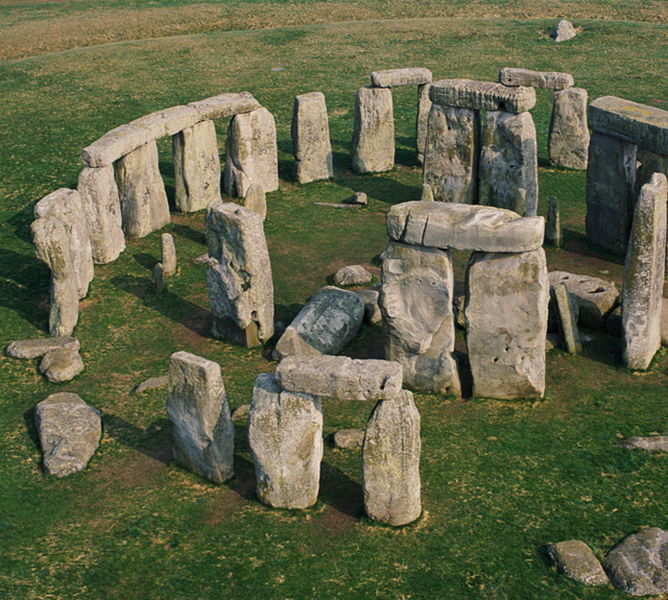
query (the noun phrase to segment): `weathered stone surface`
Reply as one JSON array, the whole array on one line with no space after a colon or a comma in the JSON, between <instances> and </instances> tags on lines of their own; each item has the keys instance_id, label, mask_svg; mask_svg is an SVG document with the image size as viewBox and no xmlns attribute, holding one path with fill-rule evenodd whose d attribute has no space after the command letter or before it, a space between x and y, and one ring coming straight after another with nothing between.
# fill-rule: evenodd
<instances>
[{"instance_id":1,"label":"weathered stone surface","mask_svg":"<svg viewBox=\"0 0 668 600\"><path fill-rule=\"evenodd\" d=\"M267 210L266 195L261 185L257 184L251 184L244 199L243 205L247 208L257 213L262 216L263 220L266 218Z\"/></svg>"},{"instance_id":2,"label":"weathered stone surface","mask_svg":"<svg viewBox=\"0 0 668 600\"><path fill-rule=\"evenodd\" d=\"M155 142L151 142L125 155L114 164L116 181L118 186L121 206L123 231L127 237L140 238L159 229L170 222L169 206L162 178L159 171L158 151Z\"/></svg>"},{"instance_id":3,"label":"weathered stone surface","mask_svg":"<svg viewBox=\"0 0 668 600\"><path fill-rule=\"evenodd\" d=\"M207 237L210 257L207 270L208 293L213 315L219 320L230 319L241 331L256 327L258 342L264 342L273 336L274 310L272 272L263 226L263 219L258 213L233 203L225 203L212 208L207 217ZM214 323L213 335L220 335L225 333Z\"/></svg>"},{"instance_id":4,"label":"weathered stone surface","mask_svg":"<svg viewBox=\"0 0 668 600\"><path fill-rule=\"evenodd\" d=\"M629 449L642 449L652 451L668 452L668 436L651 436L647 437L631 437L624 440L619 444L624 448Z\"/></svg>"},{"instance_id":5,"label":"weathered stone surface","mask_svg":"<svg viewBox=\"0 0 668 600\"><path fill-rule=\"evenodd\" d=\"M84 469L98 447L101 436L101 420L99 411L85 403L78 395L71 393L57 393L50 396L35 406L35 425L38 432L43 455L43 465L47 473L60 477L66 476Z\"/></svg>"},{"instance_id":6,"label":"weathered stone surface","mask_svg":"<svg viewBox=\"0 0 668 600\"><path fill-rule=\"evenodd\" d=\"M155 390L161 389L169 385L169 374L164 376L150 378L143 382L137 385L134 390L134 394L140 394Z\"/></svg>"},{"instance_id":7,"label":"weathered stone surface","mask_svg":"<svg viewBox=\"0 0 668 600\"><path fill-rule=\"evenodd\" d=\"M41 357L50 352L59 349L69 349L74 351L78 351L80 347L79 340L73 337L55 337L40 339L21 340L13 341L7 346L6 351L7 356L24 359L32 359Z\"/></svg>"},{"instance_id":8,"label":"weathered stone surface","mask_svg":"<svg viewBox=\"0 0 668 600\"><path fill-rule=\"evenodd\" d=\"M104 264L114 261L125 248L125 239L122 228L122 219L119 195L115 179L113 165L100 168L84 168L79 175L77 189L81 199L82 208L86 218L89 232L93 261L98 264Z\"/></svg>"},{"instance_id":9,"label":"weathered stone surface","mask_svg":"<svg viewBox=\"0 0 668 600\"><path fill-rule=\"evenodd\" d=\"M337 270L333 278L334 284L338 286L362 285L370 282L373 278L372 274L360 265L350 265Z\"/></svg>"},{"instance_id":10,"label":"weathered stone surface","mask_svg":"<svg viewBox=\"0 0 668 600\"><path fill-rule=\"evenodd\" d=\"M527 69L506 67L501 70L499 74L499 83L511 87L518 87L522 86L558 90L563 90L569 88L574 85L574 81L573 76L567 73L557 72L548 72L532 71Z\"/></svg>"},{"instance_id":11,"label":"weathered stone surface","mask_svg":"<svg viewBox=\"0 0 668 600\"><path fill-rule=\"evenodd\" d=\"M177 262L176 251L173 236L168 233L163 233L161 236L161 257L165 276L170 276L175 274L177 269Z\"/></svg>"},{"instance_id":12,"label":"weathered stone surface","mask_svg":"<svg viewBox=\"0 0 668 600\"><path fill-rule=\"evenodd\" d=\"M368 202L367 194L363 192L356 192L344 201L347 204L366 206Z\"/></svg>"},{"instance_id":13,"label":"weathered stone surface","mask_svg":"<svg viewBox=\"0 0 668 600\"><path fill-rule=\"evenodd\" d=\"M84 363L78 351L68 348L60 348L52 351L45 354L39 366L39 371L51 382L60 382L69 381L84 370Z\"/></svg>"},{"instance_id":14,"label":"weathered stone surface","mask_svg":"<svg viewBox=\"0 0 668 600\"><path fill-rule=\"evenodd\" d=\"M353 429L343 429L334 433L333 437L334 447L342 449L348 449L362 446L363 444L365 432L363 430Z\"/></svg>"},{"instance_id":15,"label":"weathered stone surface","mask_svg":"<svg viewBox=\"0 0 668 600\"><path fill-rule=\"evenodd\" d=\"M548 212L545 228L545 242L555 247L561 247L563 244L563 239L560 218L560 212L558 200L556 196L551 196L549 201Z\"/></svg>"},{"instance_id":16,"label":"weathered stone surface","mask_svg":"<svg viewBox=\"0 0 668 600\"><path fill-rule=\"evenodd\" d=\"M658 595L668 592L668 533L658 528L646 528L635 534L630 535L608 552L604 560L603 565L612 583L625 592L633 596Z\"/></svg>"},{"instance_id":17,"label":"weathered stone surface","mask_svg":"<svg viewBox=\"0 0 668 600\"><path fill-rule=\"evenodd\" d=\"M506 399L543 396L545 388L545 349L549 288L545 255L542 249L520 254L498 254L474 253L470 259L466 275L467 291L465 314L467 327L466 337L473 380L473 396Z\"/></svg>"},{"instance_id":18,"label":"weathered stone surface","mask_svg":"<svg viewBox=\"0 0 668 600\"><path fill-rule=\"evenodd\" d=\"M274 118L266 108L261 108L248 113L237 114L230 123L227 134L226 147L226 160L224 168L224 188L226 193L233 196L245 197L251 184L259 184L266 193L277 190L279 186L276 130Z\"/></svg>"},{"instance_id":19,"label":"weathered stone surface","mask_svg":"<svg viewBox=\"0 0 668 600\"><path fill-rule=\"evenodd\" d=\"M250 404L244 404L236 408L232 413L231 417L233 421L237 420L241 420L247 418L249 414L250 408Z\"/></svg>"},{"instance_id":20,"label":"weathered stone surface","mask_svg":"<svg viewBox=\"0 0 668 600\"><path fill-rule=\"evenodd\" d=\"M79 299L75 277L57 278L52 273L51 282L50 297L49 334L56 337L71 336L78 321Z\"/></svg>"},{"instance_id":21,"label":"weathered stone surface","mask_svg":"<svg viewBox=\"0 0 668 600\"><path fill-rule=\"evenodd\" d=\"M290 356L283 359L276 369L276 380L281 387L288 391L335 398L339 400L382 400L396 398L402 386L402 368L399 363L381 360L357 360L342 356Z\"/></svg>"},{"instance_id":22,"label":"weathered stone surface","mask_svg":"<svg viewBox=\"0 0 668 600\"><path fill-rule=\"evenodd\" d=\"M561 283L551 288L551 299L554 304L561 340L561 345L568 353L575 354L581 353L582 349L577 323L579 312L572 309L575 301L571 299L568 289L565 283Z\"/></svg>"},{"instance_id":23,"label":"weathered stone surface","mask_svg":"<svg viewBox=\"0 0 668 600\"><path fill-rule=\"evenodd\" d=\"M165 271L163 263L157 263L154 267L152 274L152 284L153 290L156 294L160 294L164 291L165 285Z\"/></svg>"},{"instance_id":24,"label":"weathered stone surface","mask_svg":"<svg viewBox=\"0 0 668 600\"><path fill-rule=\"evenodd\" d=\"M248 437L257 480L256 492L261 501L274 507L298 509L308 508L316 502L319 488L320 468L323 451L323 440L322 436L323 420L320 399L311 395L282 391L272 374L260 374L256 380L248 420Z\"/></svg>"},{"instance_id":25,"label":"weathered stone surface","mask_svg":"<svg viewBox=\"0 0 668 600\"><path fill-rule=\"evenodd\" d=\"M537 151L536 131L531 114L527 112L516 115L497 111L487 111L483 128L479 172L479 204L486 205L513 210L522 216L535 216L537 212L538 196ZM520 193L520 189L525 190L525 197Z\"/></svg>"},{"instance_id":26,"label":"weathered stone surface","mask_svg":"<svg viewBox=\"0 0 668 600\"><path fill-rule=\"evenodd\" d=\"M200 120L208 120L227 117L242 113L251 112L260 108L260 103L248 92L241 92L239 93L226 93L215 96L199 101L189 103L188 106L197 110Z\"/></svg>"},{"instance_id":27,"label":"weathered stone surface","mask_svg":"<svg viewBox=\"0 0 668 600\"><path fill-rule=\"evenodd\" d=\"M554 31L552 35L555 42L561 42L569 40L576 36L576 32L572 24L567 20L561 20Z\"/></svg>"},{"instance_id":28,"label":"weathered stone surface","mask_svg":"<svg viewBox=\"0 0 668 600\"><path fill-rule=\"evenodd\" d=\"M364 321L370 324L374 324L382 321L382 314L379 305L379 291L368 289L363 289L361 290L355 290L355 293L363 300L365 308Z\"/></svg>"},{"instance_id":29,"label":"weathered stone surface","mask_svg":"<svg viewBox=\"0 0 668 600\"><path fill-rule=\"evenodd\" d=\"M428 121L429 115L432 105L429 95L429 91L431 84L427 84L419 85L417 94L418 98L417 103L416 130L416 156L419 164L423 164L427 139L428 125Z\"/></svg>"},{"instance_id":30,"label":"weathered stone surface","mask_svg":"<svg viewBox=\"0 0 668 600\"><path fill-rule=\"evenodd\" d=\"M354 128L351 152L353 170L360 173L373 172L381 172L391 170L394 165L395 148L394 137L394 123L392 93L389 88L360 88L356 95Z\"/></svg>"},{"instance_id":31,"label":"weathered stone surface","mask_svg":"<svg viewBox=\"0 0 668 600\"><path fill-rule=\"evenodd\" d=\"M435 201L431 187L429 184L425 184L423 183L421 196L420 201L425 202L433 202Z\"/></svg>"},{"instance_id":32,"label":"weathered stone surface","mask_svg":"<svg viewBox=\"0 0 668 600\"><path fill-rule=\"evenodd\" d=\"M330 141L327 110L324 94L319 91L297 96L294 103L291 133L295 161L293 171L293 176L295 180L302 184L318 180L328 179L334 176L332 147Z\"/></svg>"},{"instance_id":33,"label":"weathered stone surface","mask_svg":"<svg viewBox=\"0 0 668 600\"><path fill-rule=\"evenodd\" d=\"M572 88L561 91L555 92L548 141L548 153L551 164L578 170L585 170L587 166L590 137L587 121L587 91L580 88Z\"/></svg>"},{"instance_id":34,"label":"weathered stone surface","mask_svg":"<svg viewBox=\"0 0 668 600\"><path fill-rule=\"evenodd\" d=\"M184 129L191 127L201 120L198 111L190 106L175 106L163 110L157 111L141 117L129 123L130 126L135 126L143 129L147 134L147 141L150 142L166 137L172 136Z\"/></svg>"},{"instance_id":35,"label":"weathered stone surface","mask_svg":"<svg viewBox=\"0 0 668 600\"><path fill-rule=\"evenodd\" d=\"M419 464L421 447L420 432L420 415L414 403L412 393L404 389L396 399L379 402L373 410L366 427L362 453L363 484L365 509L368 516L372 519L395 526L405 525L417 519L421 513L421 487Z\"/></svg>"},{"instance_id":36,"label":"weathered stone surface","mask_svg":"<svg viewBox=\"0 0 668 600\"><path fill-rule=\"evenodd\" d=\"M505 111L510 113L519 114L530 110L534 107L536 100L535 90L531 87L508 87L498 83L477 81L466 79L445 79L434 82L430 89L430 100L437 105L491 111Z\"/></svg>"},{"instance_id":37,"label":"weathered stone surface","mask_svg":"<svg viewBox=\"0 0 668 600\"><path fill-rule=\"evenodd\" d=\"M391 241L382 257L381 286L379 301L386 333L386 359L402 364L404 384L414 389L434 393L459 394L461 389L457 365L452 355L455 337L453 308L454 276L450 251L404 245Z\"/></svg>"},{"instance_id":38,"label":"weathered stone surface","mask_svg":"<svg viewBox=\"0 0 668 600\"><path fill-rule=\"evenodd\" d=\"M591 586L608 584L608 579L600 563L591 550L584 542L576 540L569 540L554 544L550 544L547 549L549 555L556 564L558 570L572 580Z\"/></svg>"},{"instance_id":39,"label":"weathered stone surface","mask_svg":"<svg viewBox=\"0 0 668 600\"><path fill-rule=\"evenodd\" d=\"M636 195L635 188L637 146L594 131L590 140L587 173L587 194L586 233L588 241L616 253L623 254L626 250L629 232L631 228Z\"/></svg>"},{"instance_id":40,"label":"weathered stone surface","mask_svg":"<svg viewBox=\"0 0 668 600\"><path fill-rule=\"evenodd\" d=\"M478 199L478 164L480 149L480 111L463 108L445 107L433 104L429 114L429 122L425 146L423 184L430 185L435 201L469 204L476 204Z\"/></svg>"},{"instance_id":41,"label":"weathered stone surface","mask_svg":"<svg viewBox=\"0 0 668 600\"><path fill-rule=\"evenodd\" d=\"M496 208L448 203L414 201L394 205L389 211L386 221L388 234L391 239L412 245L420 245L445 249L492 252L523 252L541 248L543 241L545 222L542 217L533 217L521 218L513 211Z\"/></svg>"},{"instance_id":42,"label":"weathered stone surface","mask_svg":"<svg viewBox=\"0 0 668 600\"><path fill-rule=\"evenodd\" d=\"M170 358L167 412L172 428L172 441L175 461L185 468L215 483L219 483L233 477L234 427L232 423L220 366L216 363L186 352L175 352Z\"/></svg>"},{"instance_id":43,"label":"weathered stone surface","mask_svg":"<svg viewBox=\"0 0 668 600\"><path fill-rule=\"evenodd\" d=\"M221 173L215 125L211 120L202 121L175 134L172 138L172 149L174 168L175 192L175 206L178 211L185 212L194 212L204 209L212 202L221 201L220 190L220 181Z\"/></svg>"},{"instance_id":44,"label":"weathered stone surface","mask_svg":"<svg viewBox=\"0 0 668 600\"><path fill-rule=\"evenodd\" d=\"M425 68L401 68L371 72L371 83L372 87L381 88L386 88L410 85L422 85L432 82L432 74L430 70Z\"/></svg>"},{"instance_id":45,"label":"weathered stone surface","mask_svg":"<svg viewBox=\"0 0 668 600\"><path fill-rule=\"evenodd\" d=\"M209 258L209 257L208 253L206 253L193 258L191 262L194 264L208 264Z\"/></svg>"},{"instance_id":46,"label":"weathered stone surface","mask_svg":"<svg viewBox=\"0 0 668 600\"><path fill-rule=\"evenodd\" d=\"M286 330L275 347L275 357L282 359L287 356L298 355L338 354L352 339L358 332L364 316L364 303L356 293L328 286L318 291L301 310Z\"/></svg>"},{"instance_id":47,"label":"weathered stone surface","mask_svg":"<svg viewBox=\"0 0 668 600\"><path fill-rule=\"evenodd\" d=\"M646 370L661 344L661 333L660 328L666 256L666 222L667 216L668 182L665 175L656 173L649 182L643 186L637 203L625 261L622 297L622 358L625 365L632 369Z\"/></svg>"}]
</instances>

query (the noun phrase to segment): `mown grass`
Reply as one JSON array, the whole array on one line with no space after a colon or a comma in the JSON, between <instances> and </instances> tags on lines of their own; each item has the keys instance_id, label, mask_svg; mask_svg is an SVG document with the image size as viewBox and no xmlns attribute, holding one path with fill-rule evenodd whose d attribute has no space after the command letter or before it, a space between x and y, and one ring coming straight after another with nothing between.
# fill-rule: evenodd
<instances>
[{"instance_id":1,"label":"mown grass","mask_svg":"<svg viewBox=\"0 0 668 600\"><path fill-rule=\"evenodd\" d=\"M260 349L246 350L212 339L203 268L189 261L205 251L202 214L176 215L166 230L175 235L181 270L159 298L150 291L150 271L159 257L159 233L131 242L118 262L99 267L77 329L87 370L69 384L49 384L37 374L35 362L0 358L0 430L4 459L0 468L0 591L3 598L386 598L620 598L614 588L588 589L560 577L544 555L547 542L576 538L588 542L600 558L619 538L645 525L668 527L667 457L619 449L618 437L667 432L666 388L668 357L662 349L647 374L636 375L619 366L619 341L600 333L578 358L554 350L548 357L548 390L542 402L475 401L415 394L422 417L423 518L413 525L396 530L373 524L363 516L359 452L325 448L319 504L305 512L270 510L253 497L253 471L242 422L237 425L236 475L229 483L216 487L172 465L164 390L137 397L130 392L137 383L165 372L170 353L185 349L221 363L231 407L249 402L255 375L275 369ZM279 136L281 190L270 195L266 232L272 260L278 318L287 322L340 265L361 263L374 267L387 242L383 219L391 204L419 198L421 173L412 155L415 90L395 90L398 164L391 173L363 176L351 173L348 150L352 127L354 94L374 69L425 65L439 78L459 76L493 80L503 65L567 71L594 97L610 93L668 109L664 25L584 20L579 38L557 46L545 36L553 20L423 19L310 25L262 31L212 33L116 44L0 63L0 100L0 173L0 341L47 335L48 271L34 257L29 230L33 202L58 187L76 185L81 148L112 127L152 111L227 91L250 90L276 117ZM32 407L52 392L74 391L103 412L104 434L101 446L86 471L59 481L41 473ZM534 113L539 139L541 214L551 194L560 197L567 238L565 250L548 250L549 266L621 280L621 259L589 247L584 240L585 174L547 167L546 141L552 97L543 90ZM289 132L293 96L314 89L326 93L336 168L335 180L302 186L292 183ZM372 405L324 400L325 436L342 427L363 427ZM377 357L382 351L382 329L366 326L346 353ZM313 201L338 202L358 189L370 195L370 207L353 212L314 207ZM169 143L161 144L161 166L170 189ZM73 4L31 7L31 11L76 11ZM466 255L457 255L457 278L461 286ZM500 12L507 4L478 2ZM225 123L218 130L222 151Z\"/></svg>"}]
</instances>

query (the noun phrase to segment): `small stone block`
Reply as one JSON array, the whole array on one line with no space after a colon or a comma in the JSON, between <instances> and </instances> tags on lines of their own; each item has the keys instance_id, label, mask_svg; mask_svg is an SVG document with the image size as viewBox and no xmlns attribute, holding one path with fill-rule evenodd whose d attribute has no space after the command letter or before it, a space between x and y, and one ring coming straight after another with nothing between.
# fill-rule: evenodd
<instances>
[{"instance_id":1,"label":"small stone block","mask_svg":"<svg viewBox=\"0 0 668 600\"><path fill-rule=\"evenodd\" d=\"M582 583L589 586L604 585L608 583L608 579L600 563L591 550L585 543L577 540L571 540L548 545L548 554L556 564L559 571L571 579Z\"/></svg>"}]
</instances>

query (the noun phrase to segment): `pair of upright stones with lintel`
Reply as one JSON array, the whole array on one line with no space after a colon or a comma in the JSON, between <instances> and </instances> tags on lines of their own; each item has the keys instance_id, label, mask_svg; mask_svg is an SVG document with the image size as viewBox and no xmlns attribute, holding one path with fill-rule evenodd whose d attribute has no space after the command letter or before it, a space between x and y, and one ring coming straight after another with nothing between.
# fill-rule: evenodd
<instances>
[{"instance_id":1,"label":"pair of upright stones with lintel","mask_svg":"<svg viewBox=\"0 0 668 600\"><path fill-rule=\"evenodd\" d=\"M542 397L545 389L545 345L549 289L546 261L543 249L544 221L542 217L520 217L514 212L497 208L438 202L409 202L393 206L386 218L390 244L382 256L381 287L379 301L386 333L386 358L403 366L404 384L413 389L433 393L461 394L459 368L454 356L455 319L453 313L454 277L451 250L472 251L466 274L466 300L465 304L466 340L475 396L504 399Z\"/></svg>"}]
</instances>

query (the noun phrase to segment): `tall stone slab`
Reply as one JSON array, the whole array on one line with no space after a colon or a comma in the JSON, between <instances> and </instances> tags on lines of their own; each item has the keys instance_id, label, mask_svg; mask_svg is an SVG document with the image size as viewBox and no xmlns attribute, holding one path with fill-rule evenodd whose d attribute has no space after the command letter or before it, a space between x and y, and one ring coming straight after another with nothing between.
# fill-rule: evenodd
<instances>
[{"instance_id":1,"label":"tall stone slab","mask_svg":"<svg viewBox=\"0 0 668 600\"><path fill-rule=\"evenodd\" d=\"M256 492L259 499L270 506L281 508L304 509L315 504L319 490L320 468L323 452L323 419L320 399L305 393L288 392L281 389L273 375L261 373L256 380L248 418L248 438L256 475Z\"/></svg>"},{"instance_id":2,"label":"tall stone slab","mask_svg":"<svg viewBox=\"0 0 668 600\"><path fill-rule=\"evenodd\" d=\"M174 458L181 466L215 483L220 483L233 477L234 427L231 418L220 367L217 363L186 352L176 352L170 357L167 413L171 423Z\"/></svg>"},{"instance_id":3,"label":"tall stone slab","mask_svg":"<svg viewBox=\"0 0 668 600\"><path fill-rule=\"evenodd\" d=\"M183 130L172 137L172 146L174 166L175 186L175 205L177 210L181 212L194 212L204 209L210 204L221 200L220 191L221 170L215 126L213 121L205 120Z\"/></svg>"},{"instance_id":4,"label":"tall stone slab","mask_svg":"<svg viewBox=\"0 0 668 600\"><path fill-rule=\"evenodd\" d=\"M224 191L231 196L245 197L251 184L259 184L266 193L276 191L279 187L276 128L274 118L266 108L262 107L251 112L238 114L231 120L227 133L226 148L226 160L224 168Z\"/></svg>"},{"instance_id":5,"label":"tall stone slab","mask_svg":"<svg viewBox=\"0 0 668 600\"><path fill-rule=\"evenodd\" d=\"M543 396L545 388L545 342L547 329L549 285L545 255L542 248L531 252L515 254L474 253L469 262L466 277L466 338L473 381L473 396L478 397L509 399Z\"/></svg>"},{"instance_id":6,"label":"tall stone slab","mask_svg":"<svg viewBox=\"0 0 668 600\"><path fill-rule=\"evenodd\" d=\"M430 111L428 128L426 140L423 176L423 184L430 185L435 201L467 204L476 204L478 200L478 165L480 150L480 113L476 110L464 108L445 107L433 104Z\"/></svg>"},{"instance_id":7,"label":"tall stone slab","mask_svg":"<svg viewBox=\"0 0 668 600\"><path fill-rule=\"evenodd\" d=\"M141 238L161 228L170 222L169 206L162 178L159 171L159 162L157 146L155 142L150 142L124 156L114 163L116 181L118 186L121 206L123 231L128 238Z\"/></svg>"},{"instance_id":8,"label":"tall stone slab","mask_svg":"<svg viewBox=\"0 0 668 600\"><path fill-rule=\"evenodd\" d=\"M643 186L637 203L625 261L622 297L622 355L624 363L631 369L646 370L661 343L661 320L662 300L666 255L666 230L668 183L665 175L657 173Z\"/></svg>"},{"instance_id":9,"label":"tall stone slab","mask_svg":"<svg viewBox=\"0 0 668 600\"><path fill-rule=\"evenodd\" d=\"M210 208L206 222L209 260L207 271L208 294L212 312L215 318L212 333L217 337L221 337L246 346L253 346L267 341L273 334L274 305L271 266L263 226L262 216L251 210L233 203L223 203Z\"/></svg>"},{"instance_id":10,"label":"tall stone slab","mask_svg":"<svg viewBox=\"0 0 668 600\"><path fill-rule=\"evenodd\" d=\"M450 251L406 245L391 241L382 257L381 286L379 301L386 333L386 360L399 362L403 368L403 383L413 389L432 393L459 394L461 389L457 366L453 356L455 335L453 307L454 291L454 276Z\"/></svg>"},{"instance_id":11,"label":"tall stone slab","mask_svg":"<svg viewBox=\"0 0 668 600\"><path fill-rule=\"evenodd\" d=\"M553 107L548 140L548 153L551 164L578 170L586 170L587 166L590 136L587 121L587 103L588 95L586 90L579 88L570 88L554 93Z\"/></svg>"},{"instance_id":12,"label":"tall stone slab","mask_svg":"<svg viewBox=\"0 0 668 600\"><path fill-rule=\"evenodd\" d=\"M403 389L397 398L378 402L367 423L362 452L364 502L367 515L374 520L395 526L405 525L417 519L421 513L421 487L419 464L421 447L420 432L420 415L414 403L412 393Z\"/></svg>"},{"instance_id":13,"label":"tall stone slab","mask_svg":"<svg viewBox=\"0 0 668 600\"><path fill-rule=\"evenodd\" d=\"M291 134L295 161L293 171L293 177L300 183L307 183L318 180L329 179L334 176L332 151L329 132L327 109L324 94L320 92L313 92L297 96L294 102Z\"/></svg>"},{"instance_id":14,"label":"tall stone slab","mask_svg":"<svg viewBox=\"0 0 668 600\"><path fill-rule=\"evenodd\" d=\"M499 111L487 111L483 128L481 153L479 171L479 203L515 211L522 216L535 216L537 212L538 196L537 153L536 130L530 113L526 112L515 115ZM520 190L526 192L524 197Z\"/></svg>"},{"instance_id":15,"label":"tall stone slab","mask_svg":"<svg viewBox=\"0 0 668 600\"><path fill-rule=\"evenodd\" d=\"M418 163L423 165L426 148L429 116L431 110L432 104L429 94L430 83L426 83L418 86L417 95L416 137L416 154Z\"/></svg>"},{"instance_id":16,"label":"tall stone slab","mask_svg":"<svg viewBox=\"0 0 668 600\"><path fill-rule=\"evenodd\" d=\"M393 168L395 152L393 106L391 89L363 87L357 92L355 102L355 113L353 137L351 150L352 164L353 170L360 173L389 171Z\"/></svg>"}]
</instances>

